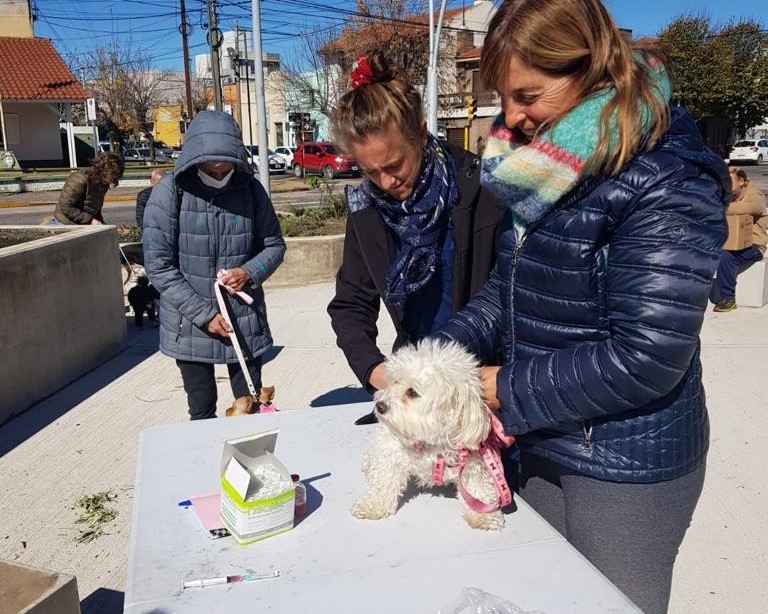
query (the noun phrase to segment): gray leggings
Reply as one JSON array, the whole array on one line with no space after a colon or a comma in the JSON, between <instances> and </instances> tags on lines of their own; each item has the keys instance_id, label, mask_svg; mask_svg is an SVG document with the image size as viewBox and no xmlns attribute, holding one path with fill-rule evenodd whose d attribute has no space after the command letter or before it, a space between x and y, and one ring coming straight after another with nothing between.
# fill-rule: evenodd
<instances>
[{"instance_id":1,"label":"gray leggings","mask_svg":"<svg viewBox=\"0 0 768 614\"><path fill-rule=\"evenodd\" d=\"M705 473L705 464L683 477L663 482L644 484L610 482L587 477L538 456L522 452L520 496L564 536L646 614L663 614L667 612L674 562L701 492Z\"/></svg>"}]
</instances>

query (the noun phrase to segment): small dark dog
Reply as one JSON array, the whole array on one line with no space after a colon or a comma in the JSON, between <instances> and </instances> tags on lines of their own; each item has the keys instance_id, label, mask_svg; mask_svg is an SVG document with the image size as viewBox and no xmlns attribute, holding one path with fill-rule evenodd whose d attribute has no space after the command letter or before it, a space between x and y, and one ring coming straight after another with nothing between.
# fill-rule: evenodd
<instances>
[{"instance_id":1,"label":"small dark dog","mask_svg":"<svg viewBox=\"0 0 768 614\"><path fill-rule=\"evenodd\" d=\"M157 302L159 299L159 293L149 282L147 276L140 276L137 281L137 285L130 289L127 296L130 305L134 312L135 324L137 328L143 328L143 315L146 313L150 322L155 322L157 310Z\"/></svg>"}]
</instances>

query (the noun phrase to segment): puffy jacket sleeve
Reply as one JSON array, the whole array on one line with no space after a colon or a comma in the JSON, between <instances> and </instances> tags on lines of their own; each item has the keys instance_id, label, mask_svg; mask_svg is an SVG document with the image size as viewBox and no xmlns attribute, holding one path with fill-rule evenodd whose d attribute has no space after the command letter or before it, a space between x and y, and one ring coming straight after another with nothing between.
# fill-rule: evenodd
<instances>
[{"instance_id":1,"label":"puffy jacket sleeve","mask_svg":"<svg viewBox=\"0 0 768 614\"><path fill-rule=\"evenodd\" d=\"M348 215L344 244L342 264L336 276L336 292L327 309L337 338L337 344L342 350L351 368L358 379L366 390L373 391L368 382L371 371L386 359L376 344L378 334L377 322L380 306L380 296L364 259L357 234L351 221L352 215Z\"/></svg>"},{"instance_id":2,"label":"puffy jacket sleeve","mask_svg":"<svg viewBox=\"0 0 768 614\"><path fill-rule=\"evenodd\" d=\"M177 201L171 175L162 179L152 191L144 213L143 249L146 273L150 281L160 293L163 301L167 301L173 308L200 328L204 328L216 314L216 310L207 299L199 295L181 273L179 266L179 251L178 247L179 229L179 205Z\"/></svg>"},{"instance_id":3,"label":"puffy jacket sleeve","mask_svg":"<svg viewBox=\"0 0 768 614\"><path fill-rule=\"evenodd\" d=\"M84 210L84 204L87 193L88 180L82 172L75 172L67 178L58 198L57 207L62 214L74 224L86 225L91 223L94 216Z\"/></svg>"},{"instance_id":4,"label":"puffy jacket sleeve","mask_svg":"<svg viewBox=\"0 0 768 614\"><path fill-rule=\"evenodd\" d=\"M444 340L455 341L482 360L491 360L497 356L501 345L501 324L502 319L501 286L497 265L492 270L488 279L483 287L462 310L453 316L434 336Z\"/></svg>"},{"instance_id":5,"label":"puffy jacket sleeve","mask_svg":"<svg viewBox=\"0 0 768 614\"><path fill-rule=\"evenodd\" d=\"M286 249L286 245L282 235L278 219L271 201L260 183L253 180L253 199L255 211L254 227L258 236L257 245L262 248L250 259L242 267L248 274L253 285L259 286L270 277L283 261Z\"/></svg>"},{"instance_id":6,"label":"puffy jacket sleeve","mask_svg":"<svg viewBox=\"0 0 768 614\"><path fill-rule=\"evenodd\" d=\"M623 186L626 190L635 192L617 218L615 230L607 245L607 315L610 332L603 341L585 343L515 361L501 368L497 381L501 420L509 433L522 433L576 420L595 418L647 406L672 391L690 367L692 358L699 346L699 335L711 285L726 234L722 202L711 176L701 175L655 181L651 187Z\"/></svg>"},{"instance_id":7,"label":"puffy jacket sleeve","mask_svg":"<svg viewBox=\"0 0 768 614\"><path fill-rule=\"evenodd\" d=\"M145 188L138 193L136 199L136 221L139 229L143 229L143 222L145 209L151 193L152 188Z\"/></svg>"}]
</instances>

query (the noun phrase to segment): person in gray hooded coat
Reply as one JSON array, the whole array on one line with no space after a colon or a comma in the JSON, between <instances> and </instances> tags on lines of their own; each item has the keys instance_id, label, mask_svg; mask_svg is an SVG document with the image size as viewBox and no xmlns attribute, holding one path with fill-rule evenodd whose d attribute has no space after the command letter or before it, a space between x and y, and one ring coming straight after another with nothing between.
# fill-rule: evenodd
<instances>
[{"instance_id":1,"label":"person in gray hooded coat","mask_svg":"<svg viewBox=\"0 0 768 614\"><path fill-rule=\"evenodd\" d=\"M254 300L251 305L225 292L224 297L256 390L261 386L261 356L272 344L262 284L282 262L286 248L271 201L249 168L240 129L230 115L216 111L202 111L195 116L188 129L185 143L173 174L165 177L153 190L145 211L143 242L146 273L160 294L160 351L175 359L180 369L187 397L191 419L215 418L217 397L214 364L227 364L234 398L248 394L247 385L229 336L231 329L219 309L214 290L217 274L222 271L221 281L232 291L244 291Z\"/></svg>"}]
</instances>

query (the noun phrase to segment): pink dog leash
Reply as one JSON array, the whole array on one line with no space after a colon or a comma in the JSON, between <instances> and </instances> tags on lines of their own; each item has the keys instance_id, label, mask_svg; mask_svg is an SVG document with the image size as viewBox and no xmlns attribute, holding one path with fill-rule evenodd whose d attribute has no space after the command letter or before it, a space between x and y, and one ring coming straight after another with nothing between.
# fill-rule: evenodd
<instances>
[{"instance_id":1,"label":"pink dog leash","mask_svg":"<svg viewBox=\"0 0 768 614\"><path fill-rule=\"evenodd\" d=\"M225 288L230 295L235 295L249 305L253 303L253 298L246 293L241 291L236 291L230 288L221 282L221 277L227 272L224 268L218 271L216 280L214 282L214 291L220 311L229 326L231 330L229 336L234 348L250 393L253 399L259 399L251 377L246 365L246 362L234 327L231 320L221 289Z\"/></svg>"},{"instance_id":2,"label":"pink dog leash","mask_svg":"<svg viewBox=\"0 0 768 614\"><path fill-rule=\"evenodd\" d=\"M512 500L512 493L506 481L500 454L501 447L508 447L514 443L514 437L505 434L503 426L496 416L489 409L488 413L492 428L486 441L480 446L479 453L482 461L493 481L497 494L497 499L495 503L487 504L471 495L464 487L461 478L471 451L463 447L459 452L459 465L457 482L459 492L469 507L475 511L486 513L508 505ZM445 459L440 455L433 466L433 482L438 485L442 485L445 465Z\"/></svg>"},{"instance_id":3,"label":"pink dog leash","mask_svg":"<svg viewBox=\"0 0 768 614\"><path fill-rule=\"evenodd\" d=\"M236 291L224 284L221 279L228 271L225 269L220 269L217 273L217 277L215 283L220 286L226 289L230 295L235 295L248 305L251 305L253 302L253 298L245 292L241 291ZM219 302L219 303L221 307L221 302Z\"/></svg>"}]
</instances>

